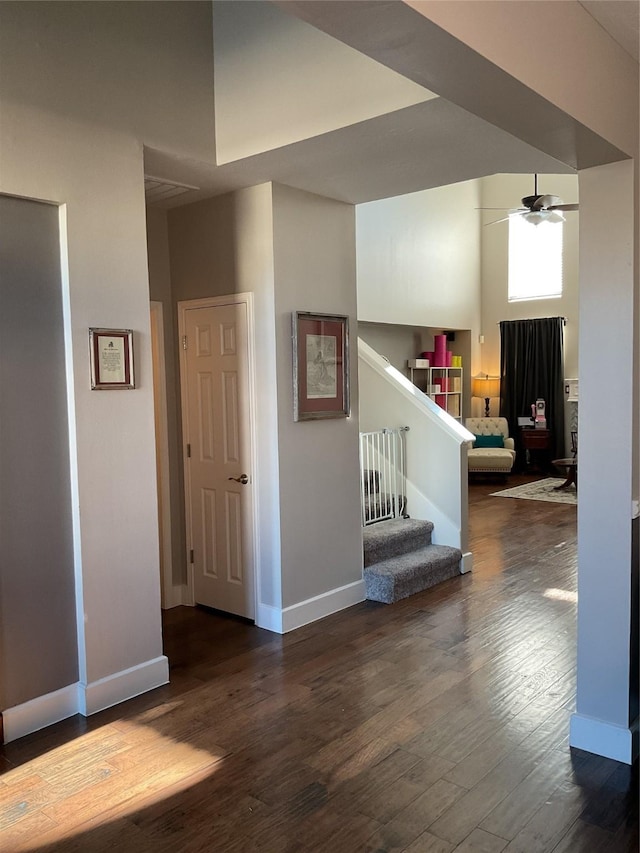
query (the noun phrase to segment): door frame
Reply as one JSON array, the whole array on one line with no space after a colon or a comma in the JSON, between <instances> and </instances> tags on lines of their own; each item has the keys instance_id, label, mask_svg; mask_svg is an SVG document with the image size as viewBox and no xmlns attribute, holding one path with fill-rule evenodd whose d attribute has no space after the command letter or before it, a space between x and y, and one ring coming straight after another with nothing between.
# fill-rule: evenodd
<instances>
[{"instance_id":1,"label":"door frame","mask_svg":"<svg viewBox=\"0 0 640 853\"><path fill-rule=\"evenodd\" d=\"M158 510L160 529L159 545L160 551L161 609L169 609L182 603L182 596L173 579L172 561L173 557L172 542L170 470L170 461L168 433L168 414L166 384L166 369L164 337L164 307L162 301L150 300L150 320L152 336L153 381L154 397L154 414L156 437L156 447Z\"/></svg>"},{"instance_id":2,"label":"door frame","mask_svg":"<svg viewBox=\"0 0 640 853\"><path fill-rule=\"evenodd\" d=\"M246 570L252 575L254 600L254 622L258 625L258 611L260 576L258 569L258 546L259 538L257 490L258 481L256 428L255 335L253 292L243 292L233 294L182 301L177 302L180 364L180 387L182 442L182 457L184 477L184 491L186 546L185 556L187 581L184 604L195 607L194 578L194 565L190 561L190 552L192 548L192 526L190 494L191 484L185 436L188 432L188 408L186 376L187 372L186 351L183 343L186 332L186 312L190 310L231 305L246 304L247 326L248 395L249 405L250 481L247 489L242 493L247 495L247 514L250 519L250 533L253 540L252 563Z\"/></svg>"}]
</instances>

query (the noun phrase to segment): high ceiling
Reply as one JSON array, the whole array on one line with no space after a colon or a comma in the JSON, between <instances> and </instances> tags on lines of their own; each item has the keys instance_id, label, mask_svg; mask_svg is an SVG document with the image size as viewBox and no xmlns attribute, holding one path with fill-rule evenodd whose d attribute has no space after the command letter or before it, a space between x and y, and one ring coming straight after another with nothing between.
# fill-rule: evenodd
<instances>
[{"instance_id":1,"label":"high ceiling","mask_svg":"<svg viewBox=\"0 0 640 853\"><path fill-rule=\"evenodd\" d=\"M250 156L239 157L220 165L184 160L148 148L145 153L145 174L159 180L147 199L168 208L270 180L346 202L358 203L394 196L497 173L571 173L572 168L489 123L424 89L424 100L404 92L397 109L388 108L363 119L360 113L332 129L310 132L298 131L295 121L303 122L299 102L284 103L291 116L291 141L271 142ZM246 32L251 9L270 8L269 39L274 42L274 27L287 28L287 39L277 44L278 64L294 43L303 40L305 52L314 51L314 87L323 69L342 61L340 54L332 52L330 62L322 63L323 52L333 51L338 42L297 20L294 34L289 31L292 19L280 9L261 4L224 4L226 17L242 10L243 19L235 29ZM629 53L634 44L633 29L640 4L635 0L592 2L583 0L582 5ZM231 87L238 73L224 75L222 66L217 65L216 102L238 103L238 109L226 112L233 118L251 116L256 111L255 104L242 102L252 84L250 74L235 91L223 91L218 80L228 80ZM255 50L263 21L258 20L251 43L246 50L246 64L265 62L265 50ZM392 72L382 66L368 69L345 64L345 90L350 76ZM256 65L255 76L262 100L269 102L267 67ZM331 81L333 99L329 107L339 107L340 89ZM304 74L299 57L291 56L292 67ZM280 94L284 72L278 67L278 90ZM247 132L264 133L263 127L248 128ZM225 52L233 57L241 46ZM227 115L216 115L217 126ZM343 44L340 50L358 54ZM343 53L346 62L354 60ZM226 54L218 48L218 57Z\"/></svg>"},{"instance_id":2,"label":"high ceiling","mask_svg":"<svg viewBox=\"0 0 640 853\"><path fill-rule=\"evenodd\" d=\"M640 57L640 3L636 0L579 0L580 3L626 52L638 62Z\"/></svg>"}]
</instances>

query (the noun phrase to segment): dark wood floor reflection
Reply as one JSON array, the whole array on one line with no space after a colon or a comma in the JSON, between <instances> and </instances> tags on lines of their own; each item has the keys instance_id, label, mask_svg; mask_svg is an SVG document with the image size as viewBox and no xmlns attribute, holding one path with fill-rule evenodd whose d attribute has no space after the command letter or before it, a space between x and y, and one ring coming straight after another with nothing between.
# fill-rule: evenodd
<instances>
[{"instance_id":1,"label":"dark wood floor reflection","mask_svg":"<svg viewBox=\"0 0 640 853\"><path fill-rule=\"evenodd\" d=\"M213 851L419 853L457 851L485 853L629 853L638 851L637 783L630 767L569 749L567 735L574 698L575 673L576 507L491 497L495 482L470 486L470 510L474 571L391 607L367 602L283 637L198 609L179 608L165 614L165 641L172 668L172 684L88 720L76 718L3 748L0 759L0 851L147 853Z\"/></svg>"}]
</instances>

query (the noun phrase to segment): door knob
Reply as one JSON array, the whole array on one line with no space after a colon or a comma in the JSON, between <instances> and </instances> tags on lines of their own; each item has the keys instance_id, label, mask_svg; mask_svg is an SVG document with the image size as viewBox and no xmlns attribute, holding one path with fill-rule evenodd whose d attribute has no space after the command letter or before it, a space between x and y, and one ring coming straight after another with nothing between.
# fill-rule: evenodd
<instances>
[{"instance_id":1,"label":"door knob","mask_svg":"<svg viewBox=\"0 0 640 853\"><path fill-rule=\"evenodd\" d=\"M248 475L244 474L243 474L239 477L229 477L228 480L237 482L241 484L245 485L249 483L249 479Z\"/></svg>"}]
</instances>

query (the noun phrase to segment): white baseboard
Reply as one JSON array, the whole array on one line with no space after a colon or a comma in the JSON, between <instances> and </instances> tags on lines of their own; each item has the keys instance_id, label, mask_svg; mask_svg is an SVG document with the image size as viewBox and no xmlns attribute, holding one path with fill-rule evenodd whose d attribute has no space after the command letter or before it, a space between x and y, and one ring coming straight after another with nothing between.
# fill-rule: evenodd
<instances>
[{"instance_id":1,"label":"white baseboard","mask_svg":"<svg viewBox=\"0 0 640 853\"><path fill-rule=\"evenodd\" d=\"M282 633L286 633L363 601L366 597L364 579L332 590L283 609L282 614Z\"/></svg>"},{"instance_id":2,"label":"white baseboard","mask_svg":"<svg viewBox=\"0 0 640 853\"><path fill-rule=\"evenodd\" d=\"M363 579L358 581L332 590L283 609L258 603L256 618L256 626L276 633L283 634L327 616L365 600L365 587Z\"/></svg>"},{"instance_id":3,"label":"white baseboard","mask_svg":"<svg viewBox=\"0 0 640 853\"><path fill-rule=\"evenodd\" d=\"M164 655L157 658L87 685L76 683L3 711L2 715L4 734L4 742L8 743L79 713L88 716L169 682L168 660Z\"/></svg>"},{"instance_id":4,"label":"white baseboard","mask_svg":"<svg viewBox=\"0 0 640 853\"><path fill-rule=\"evenodd\" d=\"M4 742L7 743L61 721L78 713L78 684L76 683L3 711Z\"/></svg>"},{"instance_id":5,"label":"white baseboard","mask_svg":"<svg viewBox=\"0 0 640 853\"><path fill-rule=\"evenodd\" d=\"M86 685L78 684L78 711L85 716L88 716L132 698L167 683L169 679L168 659L164 655Z\"/></svg>"},{"instance_id":6,"label":"white baseboard","mask_svg":"<svg viewBox=\"0 0 640 853\"><path fill-rule=\"evenodd\" d=\"M283 611L279 608L268 605L258 604L255 622L256 626L279 634L283 634L283 619L282 617Z\"/></svg>"},{"instance_id":7,"label":"white baseboard","mask_svg":"<svg viewBox=\"0 0 640 853\"><path fill-rule=\"evenodd\" d=\"M637 731L637 720L633 728L626 728L582 715L574 712L570 720L570 746L627 764L632 764L635 758L637 739L634 735L634 727Z\"/></svg>"},{"instance_id":8,"label":"white baseboard","mask_svg":"<svg viewBox=\"0 0 640 853\"><path fill-rule=\"evenodd\" d=\"M472 552L464 552L462 558L460 565L460 573L467 573L472 571L473 565L473 556Z\"/></svg>"}]
</instances>

